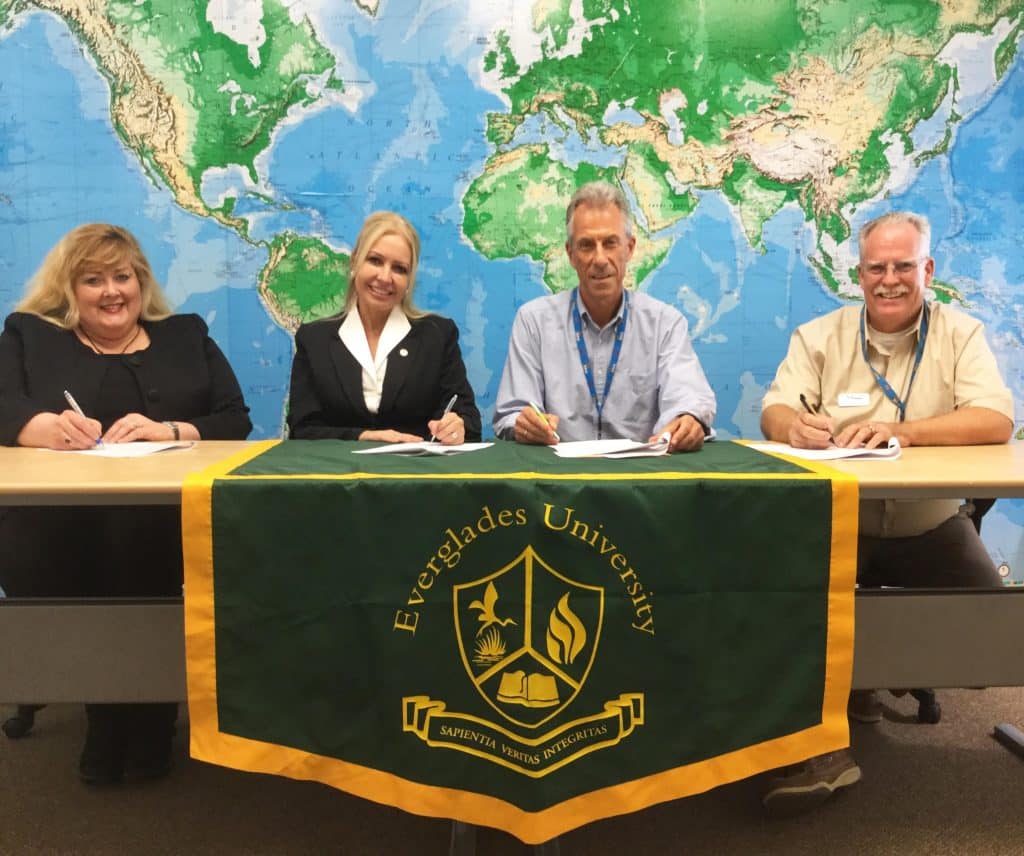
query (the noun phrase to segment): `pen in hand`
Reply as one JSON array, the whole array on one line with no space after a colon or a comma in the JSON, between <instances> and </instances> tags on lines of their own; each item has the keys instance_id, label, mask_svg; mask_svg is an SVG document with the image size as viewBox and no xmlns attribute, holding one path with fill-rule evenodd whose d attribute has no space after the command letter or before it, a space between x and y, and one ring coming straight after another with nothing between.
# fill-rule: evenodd
<instances>
[{"instance_id":1,"label":"pen in hand","mask_svg":"<svg viewBox=\"0 0 1024 856\"><path fill-rule=\"evenodd\" d=\"M812 406L808 401L805 395L801 392L799 399L805 410L812 415L818 415L820 410L820 404ZM834 444L834 439L830 433L829 437L829 441Z\"/></svg>"},{"instance_id":2,"label":"pen in hand","mask_svg":"<svg viewBox=\"0 0 1024 856\"><path fill-rule=\"evenodd\" d=\"M560 438L557 432L552 427L545 414L537 404L532 401L528 403L530 407L545 425L550 429L552 434L557 442L560 442Z\"/></svg>"},{"instance_id":3,"label":"pen in hand","mask_svg":"<svg viewBox=\"0 0 1024 856\"><path fill-rule=\"evenodd\" d=\"M451 412L458 398L457 394L453 394L442 412L440 419L443 420L444 416ZM436 441L436 434L432 434L430 439L431 443Z\"/></svg>"},{"instance_id":4,"label":"pen in hand","mask_svg":"<svg viewBox=\"0 0 1024 856\"><path fill-rule=\"evenodd\" d=\"M812 407L803 393L801 393L799 397L800 402L808 413L815 415L820 411L820 405L816 405Z\"/></svg>"},{"instance_id":5,"label":"pen in hand","mask_svg":"<svg viewBox=\"0 0 1024 856\"><path fill-rule=\"evenodd\" d=\"M68 404L74 412L83 418L87 418L76 400L68 390L64 390L63 394ZM102 444L102 436L96 439L96 445Z\"/></svg>"}]
</instances>

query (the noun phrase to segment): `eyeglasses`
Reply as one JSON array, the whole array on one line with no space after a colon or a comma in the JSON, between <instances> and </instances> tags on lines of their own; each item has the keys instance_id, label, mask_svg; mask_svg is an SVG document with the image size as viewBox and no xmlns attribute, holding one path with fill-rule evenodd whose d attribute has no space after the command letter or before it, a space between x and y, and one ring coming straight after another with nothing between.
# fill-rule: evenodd
<instances>
[{"instance_id":1,"label":"eyeglasses","mask_svg":"<svg viewBox=\"0 0 1024 856\"><path fill-rule=\"evenodd\" d=\"M926 258L919 258L914 260L907 260L890 263L883 263L879 262L862 265L861 268L862 273L873 279L880 279L884 277L890 269L894 272L897 277L905 277L913 273Z\"/></svg>"}]
</instances>

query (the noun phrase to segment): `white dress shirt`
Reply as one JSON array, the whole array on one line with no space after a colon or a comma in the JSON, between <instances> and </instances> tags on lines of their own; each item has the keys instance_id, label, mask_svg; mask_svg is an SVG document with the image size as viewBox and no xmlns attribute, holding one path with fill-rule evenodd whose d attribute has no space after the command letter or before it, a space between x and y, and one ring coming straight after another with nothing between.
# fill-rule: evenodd
<instances>
[{"instance_id":1,"label":"white dress shirt","mask_svg":"<svg viewBox=\"0 0 1024 856\"><path fill-rule=\"evenodd\" d=\"M390 313L379 339L375 353L371 354L364 327L356 304L346 315L338 331L339 338L362 368L362 385L365 404L370 413L376 414L379 408L387 366L388 357L392 350L408 335L411 325L401 306L395 306Z\"/></svg>"}]
</instances>

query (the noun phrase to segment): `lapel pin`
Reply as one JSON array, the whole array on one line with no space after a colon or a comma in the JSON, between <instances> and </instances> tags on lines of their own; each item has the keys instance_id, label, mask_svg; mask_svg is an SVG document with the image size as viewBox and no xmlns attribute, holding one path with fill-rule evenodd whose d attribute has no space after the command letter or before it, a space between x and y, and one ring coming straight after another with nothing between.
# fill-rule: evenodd
<instances>
[{"instance_id":1,"label":"lapel pin","mask_svg":"<svg viewBox=\"0 0 1024 856\"><path fill-rule=\"evenodd\" d=\"M404 357L408 356L409 351L405 348L401 348L399 352L400 357Z\"/></svg>"}]
</instances>

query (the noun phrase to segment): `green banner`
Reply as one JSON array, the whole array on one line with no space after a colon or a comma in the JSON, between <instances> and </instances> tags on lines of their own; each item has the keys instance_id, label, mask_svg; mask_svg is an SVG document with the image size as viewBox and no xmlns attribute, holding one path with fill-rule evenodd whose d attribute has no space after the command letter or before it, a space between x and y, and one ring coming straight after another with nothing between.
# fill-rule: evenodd
<instances>
[{"instance_id":1,"label":"green banner","mask_svg":"<svg viewBox=\"0 0 1024 856\"><path fill-rule=\"evenodd\" d=\"M223 764L318 779L415 811L501 826L528 841L600 817L700 790L846 743L845 706L832 697L849 685L853 568L857 487L732 443L712 443L698 454L614 461L561 460L547 450L500 443L482 452L438 459L352 455L360 444L284 442L196 487L185 513L207 521L188 553L189 688L199 693L192 721L194 753ZM377 785L366 787L365 771L375 771Z\"/></svg>"}]
</instances>

